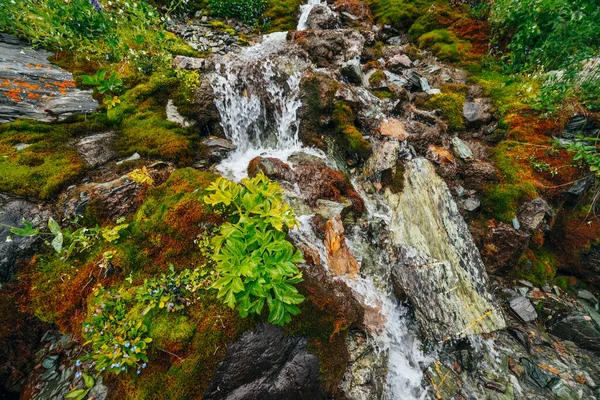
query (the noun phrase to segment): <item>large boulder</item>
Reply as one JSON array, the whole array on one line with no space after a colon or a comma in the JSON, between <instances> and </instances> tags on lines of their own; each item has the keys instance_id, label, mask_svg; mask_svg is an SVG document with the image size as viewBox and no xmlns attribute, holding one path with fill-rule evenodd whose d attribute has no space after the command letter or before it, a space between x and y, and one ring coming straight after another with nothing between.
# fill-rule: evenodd
<instances>
[{"instance_id":1,"label":"large boulder","mask_svg":"<svg viewBox=\"0 0 600 400\"><path fill-rule=\"evenodd\" d=\"M41 228L45 226L50 215L47 209L42 206L33 203L26 200L2 194L0 194L0 284L8 281L17 271L20 266L26 264L28 260L35 252L39 243L41 242L39 236L25 237L12 234L9 227L23 227L23 221L27 221L37 228Z\"/></svg>"},{"instance_id":2,"label":"large boulder","mask_svg":"<svg viewBox=\"0 0 600 400\"><path fill-rule=\"evenodd\" d=\"M339 24L339 19L338 15L334 12L326 5L322 4L319 4L312 7L308 16L307 23L307 28L311 30L318 30L335 29Z\"/></svg>"},{"instance_id":3,"label":"large boulder","mask_svg":"<svg viewBox=\"0 0 600 400\"><path fill-rule=\"evenodd\" d=\"M326 395L321 391L319 376L319 360L307 349L307 339L297 336L287 336L284 329L268 324L262 324L253 330L247 332L237 341L228 347L226 359L218 366L214 380L204 396L205 400L217 400L222 399L235 400L326 399Z\"/></svg>"},{"instance_id":4,"label":"large boulder","mask_svg":"<svg viewBox=\"0 0 600 400\"><path fill-rule=\"evenodd\" d=\"M90 167L95 168L102 166L112 159L116 158L117 154L114 148L114 144L117 136L113 130L84 137L76 142L75 146L78 152Z\"/></svg>"},{"instance_id":5,"label":"large boulder","mask_svg":"<svg viewBox=\"0 0 600 400\"><path fill-rule=\"evenodd\" d=\"M402 288L415 308L415 314L424 334L428 337L438 341L494 331L505 327L505 322L487 286L488 280L480 254L445 182L436 174L434 166L425 159L417 158L406 163L404 177L404 190L398 195L386 190L386 199L391 211L390 228L392 245L395 249L397 262L393 269L394 278Z\"/></svg>"},{"instance_id":6,"label":"large boulder","mask_svg":"<svg viewBox=\"0 0 600 400\"><path fill-rule=\"evenodd\" d=\"M293 37L294 41L300 45L307 53L312 62L318 67L332 68L341 66L345 62L360 56L364 47L365 39L358 31L350 29L339 29L335 30L326 30L316 31L296 32Z\"/></svg>"},{"instance_id":7,"label":"large boulder","mask_svg":"<svg viewBox=\"0 0 600 400\"><path fill-rule=\"evenodd\" d=\"M0 33L0 82L4 82L0 86L0 123L12 121L17 118L26 118L49 122L57 119L61 120L74 114L93 113L99 104L92 98L92 91L76 89L72 74L51 64L48 60L53 54L44 50L32 50L29 45L11 36Z\"/></svg>"}]
</instances>

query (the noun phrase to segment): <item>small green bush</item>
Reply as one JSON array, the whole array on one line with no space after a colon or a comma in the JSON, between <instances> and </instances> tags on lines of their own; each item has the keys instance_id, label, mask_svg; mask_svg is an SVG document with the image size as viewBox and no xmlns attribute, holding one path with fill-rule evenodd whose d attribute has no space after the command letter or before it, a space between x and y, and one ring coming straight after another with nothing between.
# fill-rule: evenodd
<instances>
[{"instance_id":1,"label":"small green bush","mask_svg":"<svg viewBox=\"0 0 600 400\"><path fill-rule=\"evenodd\" d=\"M283 325L291 320L291 316L299 314L300 310L297 306L305 299L294 286L302 280L302 275L295 264L304 262L303 256L286 239L286 231L299 224L293 211L282 199L283 191L278 184L269 180L263 173L252 179L244 179L241 185L219 177L207 190L212 193L204 198L205 203L214 207L225 215L230 215L233 220L222 225L218 234L211 240L215 250L212 258L215 262L217 275L212 287L218 290L218 297L231 308L237 309L242 317L247 317L251 313L260 315L265 303L270 310L268 321L277 325Z\"/></svg>"},{"instance_id":2,"label":"small green bush","mask_svg":"<svg viewBox=\"0 0 600 400\"><path fill-rule=\"evenodd\" d=\"M267 2L264 0L210 0L209 4L212 14L218 17L227 18L235 18L249 24L254 24L261 16L265 11L267 7Z\"/></svg>"}]
</instances>

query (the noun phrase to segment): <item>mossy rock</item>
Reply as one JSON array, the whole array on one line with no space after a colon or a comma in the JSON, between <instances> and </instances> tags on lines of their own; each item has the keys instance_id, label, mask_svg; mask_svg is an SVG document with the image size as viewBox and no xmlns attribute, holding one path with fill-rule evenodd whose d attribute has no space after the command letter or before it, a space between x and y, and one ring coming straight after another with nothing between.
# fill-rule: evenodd
<instances>
[{"instance_id":1,"label":"mossy rock","mask_svg":"<svg viewBox=\"0 0 600 400\"><path fill-rule=\"evenodd\" d=\"M446 29L439 29L424 34L418 38L418 43L420 48L432 51L440 60L453 61L459 61L464 58L471 48L470 43L461 40L452 32Z\"/></svg>"},{"instance_id":2,"label":"mossy rock","mask_svg":"<svg viewBox=\"0 0 600 400\"><path fill-rule=\"evenodd\" d=\"M300 5L305 3L301 0L267 0L267 8L263 15L264 25L266 28L267 32L278 32L295 30L297 25L297 18Z\"/></svg>"},{"instance_id":3,"label":"mossy rock","mask_svg":"<svg viewBox=\"0 0 600 400\"><path fill-rule=\"evenodd\" d=\"M465 101L465 95L460 93L440 93L433 96L425 102L423 106L428 109L433 110L438 109L442 111L444 117L448 123L448 126L451 131L460 131L464 129L465 125L462 114L464 101Z\"/></svg>"},{"instance_id":4,"label":"mossy rock","mask_svg":"<svg viewBox=\"0 0 600 400\"><path fill-rule=\"evenodd\" d=\"M518 276L531 282L540 287L547 283L553 282L556 274L558 262L555 256L545 249L527 250L519 260L516 272Z\"/></svg>"},{"instance_id":5,"label":"mossy rock","mask_svg":"<svg viewBox=\"0 0 600 400\"><path fill-rule=\"evenodd\" d=\"M433 7L439 7L444 5L444 1L434 1L434 2L423 0L367 0L367 4L371 7L372 12L376 22L381 25L389 24L396 29L406 32L410 29L414 22L424 15Z\"/></svg>"},{"instance_id":6,"label":"mossy rock","mask_svg":"<svg viewBox=\"0 0 600 400\"><path fill-rule=\"evenodd\" d=\"M18 120L14 122L0 125L0 185L2 191L18 195L47 199L58 193L63 188L72 183L84 173L87 168L84 161L69 143L73 139L80 135L109 130L112 126L102 114L94 114L86 119L82 117L75 117L60 123L45 123L29 120ZM15 147L20 144L30 145L20 150Z\"/></svg>"},{"instance_id":7,"label":"mossy rock","mask_svg":"<svg viewBox=\"0 0 600 400\"><path fill-rule=\"evenodd\" d=\"M338 101L335 105L332 116L332 120L334 124L334 131L340 144L340 148L345 151L351 156L359 160L366 160L372 153L372 146L370 142L363 138L362 133L358 130L354 124L355 117L351 108L342 101Z\"/></svg>"}]
</instances>

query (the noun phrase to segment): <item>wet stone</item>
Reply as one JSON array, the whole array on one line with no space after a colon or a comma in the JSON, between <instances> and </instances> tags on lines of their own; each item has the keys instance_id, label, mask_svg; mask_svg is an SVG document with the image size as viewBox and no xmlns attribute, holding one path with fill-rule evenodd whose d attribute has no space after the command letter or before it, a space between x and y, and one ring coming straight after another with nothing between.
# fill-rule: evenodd
<instances>
[{"instance_id":1,"label":"wet stone","mask_svg":"<svg viewBox=\"0 0 600 400\"><path fill-rule=\"evenodd\" d=\"M535 320L538 316L536 311L530 300L523 296L518 296L520 297L515 298L510 301L510 307L523 321L528 322Z\"/></svg>"},{"instance_id":2,"label":"wet stone","mask_svg":"<svg viewBox=\"0 0 600 400\"><path fill-rule=\"evenodd\" d=\"M71 115L94 112L98 105L92 97L92 91L77 89L71 73L51 64L48 60L53 54L44 50L32 50L27 43L20 42L13 37L0 33L0 123L10 122L18 118L25 118L48 122L56 120L61 120Z\"/></svg>"}]
</instances>

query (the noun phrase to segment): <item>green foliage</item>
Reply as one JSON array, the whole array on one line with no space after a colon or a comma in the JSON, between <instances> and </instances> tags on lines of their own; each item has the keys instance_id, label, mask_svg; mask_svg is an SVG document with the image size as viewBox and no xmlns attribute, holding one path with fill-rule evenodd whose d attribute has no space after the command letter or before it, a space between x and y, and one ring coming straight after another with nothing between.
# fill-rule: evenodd
<instances>
[{"instance_id":1,"label":"green foliage","mask_svg":"<svg viewBox=\"0 0 600 400\"><path fill-rule=\"evenodd\" d=\"M414 22L433 8L443 5L443 1L413 0L366 0L373 12L375 19L378 24L388 24L399 30L408 31Z\"/></svg>"},{"instance_id":2,"label":"green foliage","mask_svg":"<svg viewBox=\"0 0 600 400\"><path fill-rule=\"evenodd\" d=\"M306 2L302 0L267 0L267 8L263 14L264 20L264 30L271 32L282 31L287 31L294 30L297 25L297 18L299 7Z\"/></svg>"},{"instance_id":3,"label":"green foliage","mask_svg":"<svg viewBox=\"0 0 600 400\"><path fill-rule=\"evenodd\" d=\"M227 18L235 18L247 23L252 24L256 23L267 7L267 4L265 0L209 0L209 4L212 14L218 17Z\"/></svg>"},{"instance_id":4,"label":"green foliage","mask_svg":"<svg viewBox=\"0 0 600 400\"><path fill-rule=\"evenodd\" d=\"M569 151L575 153L573 159L581 166L588 166L589 171L593 173L597 180L600 180L600 152L599 150L600 138L577 136L576 140L572 142L565 142L562 146Z\"/></svg>"},{"instance_id":5,"label":"green foliage","mask_svg":"<svg viewBox=\"0 0 600 400\"><path fill-rule=\"evenodd\" d=\"M107 77L107 70L98 70L95 75L82 75L82 84L87 85L94 86L100 94L111 94L109 93L117 94L122 91L122 81L115 72L111 72L111 74Z\"/></svg>"},{"instance_id":6,"label":"green foliage","mask_svg":"<svg viewBox=\"0 0 600 400\"><path fill-rule=\"evenodd\" d=\"M302 275L295 264L304 262L302 255L286 239L286 230L294 227L298 223L293 211L283 200L281 187L261 173L252 179L244 179L240 185L219 177L207 190L211 193L203 199L206 203L231 216L232 220L222 225L218 234L211 240L214 247L213 259L216 264L217 277L212 287L218 290L218 297L231 308L236 308L244 319L250 314L260 314L266 302L270 311L268 320L273 324L282 325L290 321L292 315L296 315L300 312L297 306L305 299L293 285L302 281Z\"/></svg>"},{"instance_id":7,"label":"green foliage","mask_svg":"<svg viewBox=\"0 0 600 400\"><path fill-rule=\"evenodd\" d=\"M459 61L462 55L463 55L470 50L470 44L466 42L459 40L455 34L446 29L438 29L421 35L418 40L419 47L423 49L427 49L433 52L440 60Z\"/></svg>"},{"instance_id":8,"label":"green foliage","mask_svg":"<svg viewBox=\"0 0 600 400\"><path fill-rule=\"evenodd\" d=\"M85 399L95 384L94 378L86 374L82 374L83 381L85 386L84 388L75 389L68 393L64 398L65 399L81 400Z\"/></svg>"},{"instance_id":9,"label":"green foliage","mask_svg":"<svg viewBox=\"0 0 600 400\"><path fill-rule=\"evenodd\" d=\"M437 109L441 110L448 124L449 129L453 131L459 131L464 129L464 122L462 114L463 110L463 106L465 99L465 95L461 93L441 93L432 96L423 106L429 109Z\"/></svg>"},{"instance_id":10,"label":"green foliage","mask_svg":"<svg viewBox=\"0 0 600 400\"><path fill-rule=\"evenodd\" d=\"M513 70L518 71L524 70L531 71L542 69L549 70L563 68L576 62L598 54L600 43L600 9L596 0L571 1L567 0L498 0L493 2L490 18L490 22L497 42L505 41L508 34L511 38L505 57Z\"/></svg>"}]
</instances>

